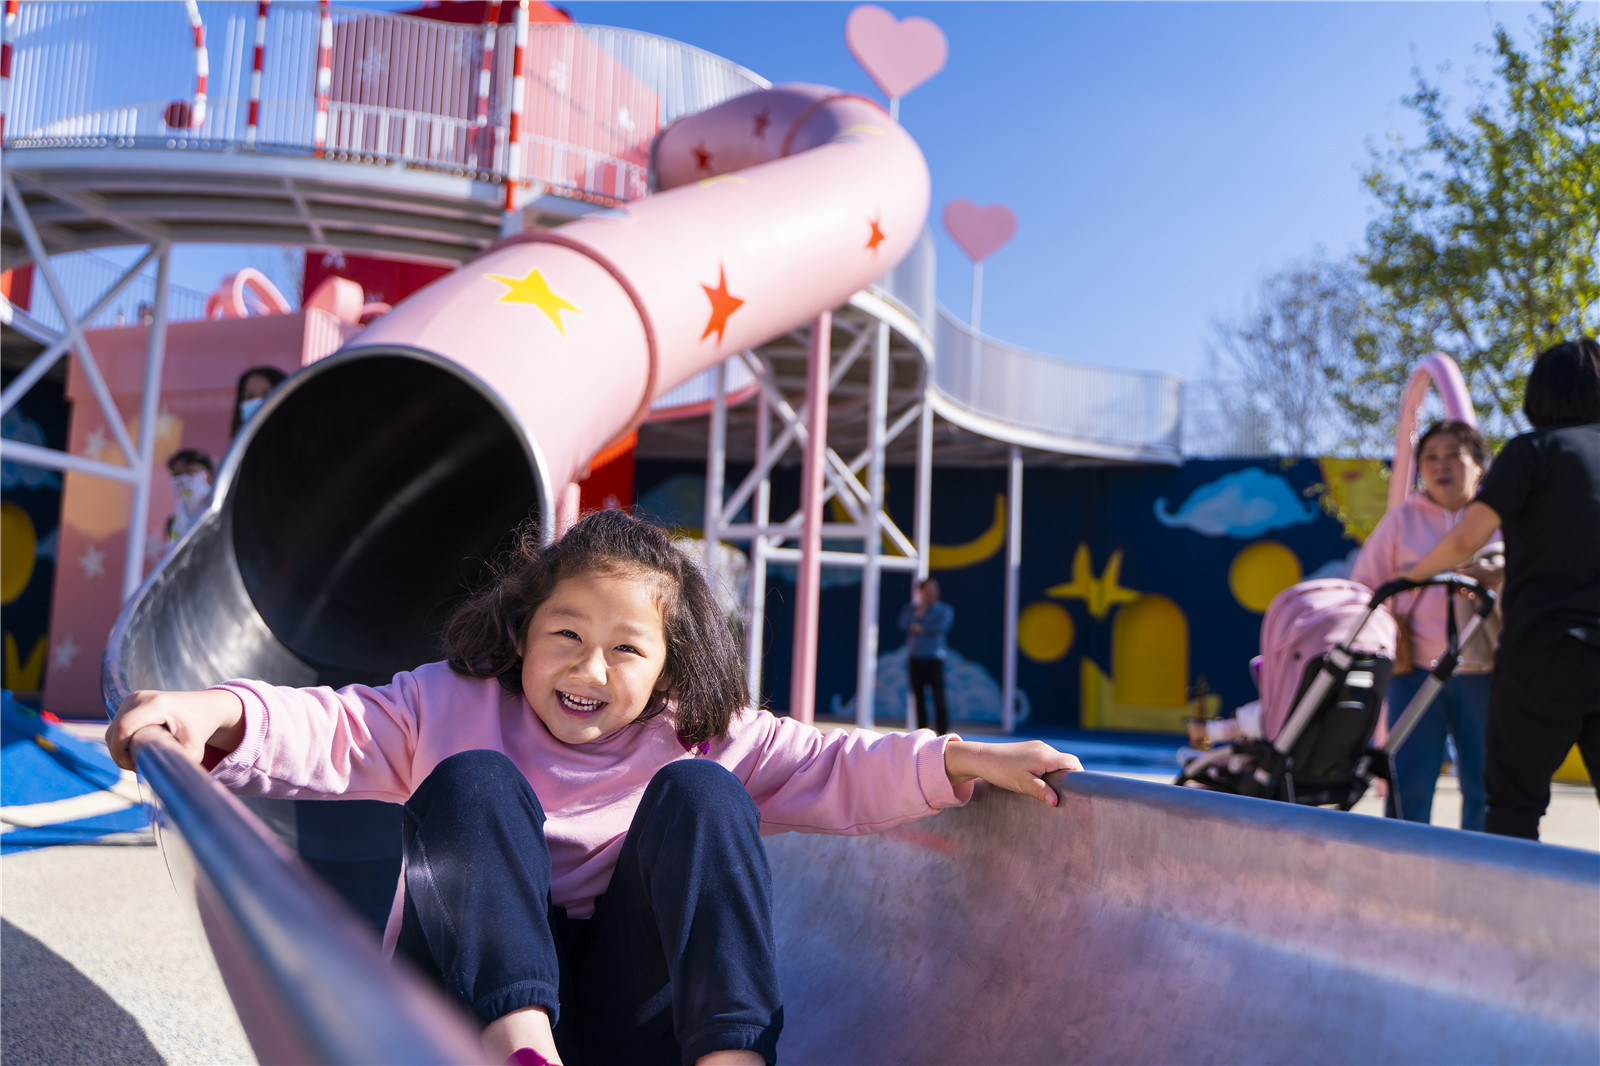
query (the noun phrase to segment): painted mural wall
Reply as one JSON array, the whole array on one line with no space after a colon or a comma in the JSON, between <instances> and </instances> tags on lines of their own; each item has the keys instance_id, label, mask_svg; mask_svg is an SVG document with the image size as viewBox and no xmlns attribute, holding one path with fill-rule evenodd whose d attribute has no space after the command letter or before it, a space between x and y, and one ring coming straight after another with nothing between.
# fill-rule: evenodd
<instances>
[{"instance_id":1,"label":"painted mural wall","mask_svg":"<svg viewBox=\"0 0 1600 1066\"><path fill-rule=\"evenodd\" d=\"M1024 474L1018 715L1031 729L1075 728L1171 734L1204 698L1210 713L1256 698L1247 663L1256 652L1262 612L1276 593L1302 579L1346 574L1361 540L1382 513L1388 473L1382 461L1303 459L1193 461L1180 468L1033 470ZM936 471L930 564L956 614L948 684L953 719L998 722L1003 648L1004 533L1008 506L1004 469L945 469ZM853 716L860 575L847 569L824 569L816 713ZM639 512L693 536L699 533L704 477L698 464L640 461L636 471ZM883 583L877 720L894 723L905 707L905 657L895 622L910 594L910 577L889 573ZM787 697L794 591L792 568L774 567L769 577L763 696L779 711ZM910 529L914 476L910 469L890 469L887 508L903 529ZM773 485L773 514L797 505L798 472L780 469ZM743 471L730 469L728 483L736 484Z\"/></svg>"},{"instance_id":2,"label":"painted mural wall","mask_svg":"<svg viewBox=\"0 0 1600 1066\"><path fill-rule=\"evenodd\" d=\"M50 649L49 635L51 599L59 551L62 475L57 472L6 461L0 463L0 632L3 651L0 685L28 701L38 698ZM4 417L4 438L59 449L66 443L70 409L61 386L46 381L33 386ZM8 372L3 378L8 385L15 375Z\"/></svg>"}]
</instances>

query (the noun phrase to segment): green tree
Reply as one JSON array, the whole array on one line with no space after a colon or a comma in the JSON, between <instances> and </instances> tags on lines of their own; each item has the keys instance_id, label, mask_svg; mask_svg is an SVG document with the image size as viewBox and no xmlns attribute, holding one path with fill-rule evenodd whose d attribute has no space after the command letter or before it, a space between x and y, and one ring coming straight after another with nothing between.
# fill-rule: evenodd
<instances>
[{"instance_id":1,"label":"green tree","mask_svg":"<svg viewBox=\"0 0 1600 1066\"><path fill-rule=\"evenodd\" d=\"M1214 317L1207 349L1212 425L1196 426L1201 447L1217 439L1241 452L1254 443L1260 450L1292 455L1348 454L1378 456L1388 452L1406 370L1401 340L1374 307L1379 295L1358 264L1329 259L1321 250L1266 277L1240 317ZM1358 392L1347 387L1358 376L1366 382Z\"/></svg>"},{"instance_id":2,"label":"green tree","mask_svg":"<svg viewBox=\"0 0 1600 1066\"><path fill-rule=\"evenodd\" d=\"M1376 152L1364 180L1380 206L1359 262L1374 288L1372 308L1384 327L1351 340L1358 357L1356 372L1336 382L1335 394L1352 421L1394 420L1399 393L1416 359L1433 350L1443 350L1458 362L1489 430L1498 436L1520 429L1523 385L1533 357L1550 344L1581 334L1593 335L1600 324L1600 276L1596 264L1600 224L1600 23L1582 20L1577 4L1549 2L1533 20L1537 41L1525 54L1503 25L1494 33L1495 78L1478 86L1479 101L1455 124L1439 87L1416 73L1416 91L1403 101L1422 120L1423 142Z\"/></svg>"}]
</instances>

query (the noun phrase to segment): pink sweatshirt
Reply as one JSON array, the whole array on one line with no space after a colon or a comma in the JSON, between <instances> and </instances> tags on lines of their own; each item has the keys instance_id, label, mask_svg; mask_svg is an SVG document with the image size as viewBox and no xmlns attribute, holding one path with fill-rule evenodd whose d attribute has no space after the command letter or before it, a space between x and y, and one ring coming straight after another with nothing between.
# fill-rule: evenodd
<instances>
[{"instance_id":1,"label":"pink sweatshirt","mask_svg":"<svg viewBox=\"0 0 1600 1066\"><path fill-rule=\"evenodd\" d=\"M547 814L545 832L552 858L552 899L574 917L588 917L609 882L621 845L646 786L661 765L693 757L677 739L670 712L584 745L570 746L555 739L519 695L506 692L495 680L466 679L441 662L398 674L387 686L295 689L240 679L217 686L237 694L244 704L244 741L212 771L219 782L239 792L281 798L345 797L404 802L443 759L466 750L485 749L504 752L527 777ZM869 834L968 801L972 785L953 791L943 763L946 738L924 731L889 734L829 732L763 711L744 711L704 756L732 770L761 809L763 835L786 831ZM391 950L398 928L398 904L392 912L384 942Z\"/></svg>"},{"instance_id":2,"label":"pink sweatshirt","mask_svg":"<svg viewBox=\"0 0 1600 1066\"><path fill-rule=\"evenodd\" d=\"M1374 590L1422 558L1460 520L1461 512L1446 510L1421 491L1414 491L1383 517L1364 543L1349 578ZM1443 653L1446 644L1445 589L1430 589L1401 593L1387 602L1396 622L1404 627L1408 613L1416 668L1433 668ZM1481 673L1491 670L1493 651L1481 635L1464 648L1457 673ZM1471 606L1463 601L1456 606L1458 626L1471 616ZM1503 551L1500 534L1496 529L1484 551ZM1416 607L1419 597L1425 597L1420 607Z\"/></svg>"}]
</instances>

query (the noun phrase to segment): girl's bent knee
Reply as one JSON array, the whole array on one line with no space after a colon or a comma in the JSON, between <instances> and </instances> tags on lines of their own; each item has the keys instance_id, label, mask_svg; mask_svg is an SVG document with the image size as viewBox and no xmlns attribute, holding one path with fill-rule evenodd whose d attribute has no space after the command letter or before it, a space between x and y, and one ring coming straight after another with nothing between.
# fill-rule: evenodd
<instances>
[{"instance_id":1,"label":"girl's bent knee","mask_svg":"<svg viewBox=\"0 0 1600 1066\"><path fill-rule=\"evenodd\" d=\"M709 760L687 759L667 764L654 774L641 802L641 810L667 809L682 812L730 816L759 823L759 810L743 785L729 769Z\"/></svg>"},{"instance_id":2,"label":"girl's bent knee","mask_svg":"<svg viewBox=\"0 0 1600 1066\"><path fill-rule=\"evenodd\" d=\"M439 762L414 793L408 806L424 805L441 796L449 796L474 802L490 802L494 797L531 791L525 777L509 757L496 750L469 750L452 755Z\"/></svg>"}]
</instances>

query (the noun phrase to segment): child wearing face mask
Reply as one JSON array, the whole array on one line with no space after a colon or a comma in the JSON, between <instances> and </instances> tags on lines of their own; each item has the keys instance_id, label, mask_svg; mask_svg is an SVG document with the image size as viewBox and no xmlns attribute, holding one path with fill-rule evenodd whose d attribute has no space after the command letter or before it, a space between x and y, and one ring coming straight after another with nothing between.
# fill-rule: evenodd
<instances>
[{"instance_id":1,"label":"child wearing face mask","mask_svg":"<svg viewBox=\"0 0 1600 1066\"><path fill-rule=\"evenodd\" d=\"M286 377L283 371L271 366L258 366L246 370L238 379L230 431L230 439L237 436L243 425L251 419L264 403L266 398Z\"/></svg>"},{"instance_id":2,"label":"child wearing face mask","mask_svg":"<svg viewBox=\"0 0 1600 1066\"><path fill-rule=\"evenodd\" d=\"M224 785L261 796L375 798L404 804L404 868L384 942L436 981L482 1024L491 1061L649 1064L774 1062L782 1015L775 956L772 876L759 836L780 831L868 834L966 802L977 778L1055 806L1058 797L1043 775L1081 765L1043 742L975 743L932 733L829 732L752 708L737 642L698 566L659 529L616 510L589 514L548 548L526 527L487 588L460 607L444 631L448 660L398 674L387 686L293 689L240 679L200 692L135 692L124 701L106 736L118 765L131 766L130 741L143 727L165 728Z\"/></svg>"},{"instance_id":3,"label":"child wearing face mask","mask_svg":"<svg viewBox=\"0 0 1600 1066\"><path fill-rule=\"evenodd\" d=\"M211 500L214 468L210 456L200 449L184 448L175 453L167 461L175 493L174 513L169 517L166 530L169 544L174 544L196 524Z\"/></svg>"}]
</instances>

